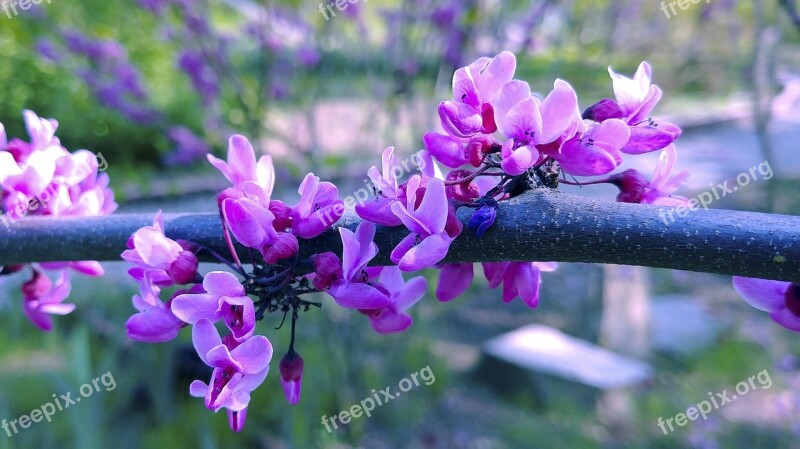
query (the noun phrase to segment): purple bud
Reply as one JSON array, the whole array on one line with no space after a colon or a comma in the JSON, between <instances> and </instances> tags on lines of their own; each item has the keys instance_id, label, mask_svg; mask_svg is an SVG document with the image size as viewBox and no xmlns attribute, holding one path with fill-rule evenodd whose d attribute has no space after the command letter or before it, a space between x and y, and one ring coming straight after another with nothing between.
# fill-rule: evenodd
<instances>
[{"instance_id":1,"label":"purple bud","mask_svg":"<svg viewBox=\"0 0 800 449\"><path fill-rule=\"evenodd\" d=\"M171 280L177 284L188 284L194 282L198 276L197 270L199 262L197 257L192 251L182 251L176 260L172 262L167 272Z\"/></svg>"},{"instance_id":2,"label":"purple bud","mask_svg":"<svg viewBox=\"0 0 800 449\"><path fill-rule=\"evenodd\" d=\"M279 365L280 373L280 381L283 388L288 403L293 405L299 402L301 391L304 363L303 358L291 348L288 353L283 357Z\"/></svg>"},{"instance_id":3,"label":"purple bud","mask_svg":"<svg viewBox=\"0 0 800 449\"><path fill-rule=\"evenodd\" d=\"M468 229L475 229L476 236L480 237L492 226L496 219L497 212L495 207L491 205L481 207L474 212L467 225Z\"/></svg>"},{"instance_id":4,"label":"purple bud","mask_svg":"<svg viewBox=\"0 0 800 449\"><path fill-rule=\"evenodd\" d=\"M601 122L608 119L624 117L624 113L618 104L613 100L606 98L587 108L583 113L582 118Z\"/></svg>"},{"instance_id":5,"label":"purple bud","mask_svg":"<svg viewBox=\"0 0 800 449\"><path fill-rule=\"evenodd\" d=\"M299 251L299 244L297 239L293 234L285 232L280 232L277 239L273 244L265 246L262 250L264 261L268 264L273 265L277 263L278 261L291 258Z\"/></svg>"},{"instance_id":6,"label":"purple bud","mask_svg":"<svg viewBox=\"0 0 800 449\"><path fill-rule=\"evenodd\" d=\"M335 281L343 279L343 269L339 258L332 252L325 252L327 253L316 254L311 257L315 267L315 276L312 282L315 289L322 290L326 290Z\"/></svg>"},{"instance_id":7,"label":"purple bud","mask_svg":"<svg viewBox=\"0 0 800 449\"><path fill-rule=\"evenodd\" d=\"M634 169L629 169L613 175L608 178L608 182L619 188L620 192L617 197L617 202L632 203L639 203L645 188L649 183L648 179L641 173Z\"/></svg>"}]
</instances>

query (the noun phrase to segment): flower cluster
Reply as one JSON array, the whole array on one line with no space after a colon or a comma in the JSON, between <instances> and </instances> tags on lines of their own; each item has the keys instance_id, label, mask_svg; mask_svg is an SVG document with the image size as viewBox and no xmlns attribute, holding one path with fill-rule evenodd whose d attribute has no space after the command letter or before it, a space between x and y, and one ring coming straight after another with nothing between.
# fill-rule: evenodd
<instances>
[{"instance_id":1,"label":"flower cluster","mask_svg":"<svg viewBox=\"0 0 800 449\"><path fill-rule=\"evenodd\" d=\"M113 193L108 187L109 179L107 174L101 172L108 164L100 156L85 150L70 152L62 146L55 133L59 124L54 120L41 118L30 110L23 113L30 141L15 138L8 140L4 126L0 124L0 219L3 226L8 226L28 215L55 216L93 216L110 214L117 208ZM46 332L52 329L51 315L64 315L73 311L76 305L62 303L70 294L69 269L91 276L101 276L104 271L98 262L92 261L72 262L45 262L29 265L33 277L22 286L25 314L34 324ZM0 269L0 275L24 270L24 266L8 266ZM44 271L53 271L57 277L55 284Z\"/></svg>"},{"instance_id":2,"label":"flower cluster","mask_svg":"<svg viewBox=\"0 0 800 449\"><path fill-rule=\"evenodd\" d=\"M611 71L616 100L605 99L580 112L575 92L566 81L556 80L553 91L541 100L524 81L514 80L515 56L507 51L492 58L481 58L454 73L453 99L442 102L438 108L442 131L425 134L422 171L398 180L401 172L393 146L383 150L381 164L367 170L374 197L355 206L355 213L363 220L355 227L340 226L341 252L307 253L301 241L318 237L338 222L346 209L336 186L310 173L300 182L298 203L291 205L273 198L275 171L270 155L258 156L248 139L237 134L229 139L226 161L208 154L208 159L232 184L217 196L218 207L230 259L193 242L175 241L167 237L161 216L132 236L122 257L135 266L128 272L140 285L141 293L133 298L138 312L128 320L128 333L132 339L149 342L168 341L189 325L199 357L214 370L210 382L194 381L189 393L204 398L207 409L227 409L232 430L240 430L244 424L251 391L263 382L274 350L265 336L255 335L257 321L275 311L291 318L291 342L279 364L281 384L289 404L299 402L304 364L294 345L299 313L322 305L306 295L324 292L339 306L361 312L376 332L384 334L406 331L412 324L411 307L423 297L428 287L424 276L405 276L426 269L440 270L435 295L440 301L451 301L465 292L474 280L474 263L445 263L452 244L466 228L479 238L492 231L500 203L534 188L556 188L562 173L577 176L605 176L584 183L608 182L620 187L619 201L665 205L686 200L672 195L688 173L671 174L675 161L674 141L681 131L670 123L658 123L648 116L662 94L651 82L650 66L643 62L632 80ZM555 262L483 262L483 273L490 288L501 288L504 303L518 298L530 308L538 307L541 273L556 270ZM625 154L635 155L663 149L654 177L649 181L636 170L613 174ZM396 228L405 235L377 264L379 226ZM232 270L198 273L198 254L203 252ZM176 285L183 287L164 303L159 289ZM458 209L473 210L465 224L457 217ZM215 324L221 321L227 330L221 337ZM436 162L453 169L444 174Z\"/></svg>"}]
</instances>

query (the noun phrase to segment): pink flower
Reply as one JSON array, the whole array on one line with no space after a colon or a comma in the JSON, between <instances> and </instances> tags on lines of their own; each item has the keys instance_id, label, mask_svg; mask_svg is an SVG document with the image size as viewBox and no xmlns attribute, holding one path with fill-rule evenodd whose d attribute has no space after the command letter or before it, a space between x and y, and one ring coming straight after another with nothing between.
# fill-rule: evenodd
<instances>
[{"instance_id":1,"label":"pink flower","mask_svg":"<svg viewBox=\"0 0 800 449\"><path fill-rule=\"evenodd\" d=\"M390 304L389 293L369 282L369 275L365 270L368 264L377 254L378 250L377 246L373 241L375 233L375 224L363 220L358 226L355 233L344 227L339 229L343 245L342 260L342 278L331 283L328 292L341 307L360 309L382 309Z\"/></svg>"},{"instance_id":2,"label":"pink flower","mask_svg":"<svg viewBox=\"0 0 800 449\"><path fill-rule=\"evenodd\" d=\"M239 431L243 428L251 393L264 381L268 373L273 350L269 340L263 336L253 336L241 342L229 337L222 339L213 324L207 320L201 320L193 326L192 336L195 349L202 360L209 366L214 368L211 379L208 384L198 380L193 381L190 387L190 394L195 397L203 397L208 409L218 411L223 407L229 410L229 423L233 431Z\"/></svg>"},{"instance_id":3,"label":"pink flower","mask_svg":"<svg viewBox=\"0 0 800 449\"><path fill-rule=\"evenodd\" d=\"M615 73L611 67L607 68L612 79L613 87L617 102L628 124L636 124L646 119L649 115L662 96L662 90L657 86L651 84L652 74L652 69L648 62L642 62L639 66L633 78L628 78L622 75Z\"/></svg>"},{"instance_id":4,"label":"pink flower","mask_svg":"<svg viewBox=\"0 0 800 449\"><path fill-rule=\"evenodd\" d=\"M652 178L648 183L640 173L632 169L613 175L603 182L610 182L617 186L620 190L617 200L621 202L648 204L666 206L690 206L687 198L672 195L680 186L684 184L690 173L685 169L675 175L671 175L677 157L675 145L670 145L662 151Z\"/></svg>"},{"instance_id":5,"label":"pink flower","mask_svg":"<svg viewBox=\"0 0 800 449\"><path fill-rule=\"evenodd\" d=\"M577 96L570 84L560 79L555 81L554 90L541 102L531 95L530 87L523 81L514 80L507 83L501 89L495 108L495 117L499 129L507 139L502 147L501 154L503 159L501 166L505 172L511 175L520 175L537 163L539 159L539 152L536 146L551 143L565 135L572 135L577 131L581 121L577 103Z\"/></svg>"},{"instance_id":6,"label":"pink flower","mask_svg":"<svg viewBox=\"0 0 800 449\"><path fill-rule=\"evenodd\" d=\"M550 272L556 270L557 264L553 262L498 262L496 263L483 263L484 273L491 288L497 288L502 282L503 286L503 301L507 303L519 296L529 308L537 308L539 300L539 289L541 282L540 271Z\"/></svg>"},{"instance_id":7,"label":"pink flower","mask_svg":"<svg viewBox=\"0 0 800 449\"><path fill-rule=\"evenodd\" d=\"M67 274L62 270L55 285L49 278L40 271L34 270L33 278L23 284L22 289L24 301L23 306L24 313L31 322L44 331L50 332L53 328L51 315L66 315L75 310L76 305L62 303L70 295L71 287Z\"/></svg>"},{"instance_id":8,"label":"pink flower","mask_svg":"<svg viewBox=\"0 0 800 449\"><path fill-rule=\"evenodd\" d=\"M277 232L274 226L275 216L270 210L247 198L234 199L229 198L222 201L222 216L231 232L237 240L245 246L257 249L262 255L265 262L271 265L294 256L300 248L296 237L292 233L284 232Z\"/></svg>"},{"instance_id":9,"label":"pink flower","mask_svg":"<svg viewBox=\"0 0 800 449\"><path fill-rule=\"evenodd\" d=\"M412 317L405 312L423 297L427 288L427 280L422 276L415 277L406 282L403 278L401 270L395 266L389 266L381 268L376 285L389 293L389 304L384 308L360 311L368 316L373 329L377 332L383 334L395 333L405 331L413 322Z\"/></svg>"},{"instance_id":10,"label":"pink flower","mask_svg":"<svg viewBox=\"0 0 800 449\"><path fill-rule=\"evenodd\" d=\"M291 211L292 233L300 238L309 239L319 235L339 220L344 213L344 204L338 197L338 189L330 182L320 182L319 178L310 173L303 179L298 191L301 195L300 201Z\"/></svg>"},{"instance_id":11,"label":"pink flower","mask_svg":"<svg viewBox=\"0 0 800 449\"><path fill-rule=\"evenodd\" d=\"M368 170L368 176L374 185L376 197L363 203L357 204L355 208L357 214L364 219L385 226L397 226L403 223L392 211L390 206L400 199L403 191L399 188L397 176L403 171L397 164L397 159L394 153L394 147L387 147L382 154L382 169L380 173L375 165Z\"/></svg>"},{"instance_id":12,"label":"pink flower","mask_svg":"<svg viewBox=\"0 0 800 449\"><path fill-rule=\"evenodd\" d=\"M568 140L562 144L558 152L547 153L557 160L565 172L577 176L588 176L606 174L611 172L623 161L619 151L628 142L630 134L629 128L623 121L616 119L610 119L600 123L590 122L586 131Z\"/></svg>"},{"instance_id":13,"label":"pink flower","mask_svg":"<svg viewBox=\"0 0 800 449\"><path fill-rule=\"evenodd\" d=\"M419 188L423 180L418 174L409 179L406 189L406 205L398 202L392 204L392 210L395 214L411 232L408 236L395 247L390 256L392 262L397 264L402 271L415 271L433 266L445 257L451 243L461 231L461 223L454 219L454 212L448 202L443 181L434 178L428 179L427 186L424 190L422 200L418 203Z\"/></svg>"},{"instance_id":14,"label":"pink flower","mask_svg":"<svg viewBox=\"0 0 800 449\"><path fill-rule=\"evenodd\" d=\"M495 124L492 103L503 85L512 80L516 66L515 56L507 50L492 58L482 57L466 67L458 69L455 73L453 79L453 101L445 101L440 104L438 110L443 128L451 135L458 137L469 137L479 132L490 134L497 129Z\"/></svg>"},{"instance_id":15,"label":"pink flower","mask_svg":"<svg viewBox=\"0 0 800 449\"><path fill-rule=\"evenodd\" d=\"M237 341L243 341L252 336L255 329L255 314L253 301L249 298L237 277L229 272L216 271L207 273L203 281L203 293L188 293L179 295L172 300L171 307L176 317L190 324L195 324L202 320L208 320L213 323L222 319L229 328Z\"/></svg>"},{"instance_id":16,"label":"pink flower","mask_svg":"<svg viewBox=\"0 0 800 449\"><path fill-rule=\"evenodd\" d=\"M165 236L162 216L160 210L156 215L153 226L143 227L136 231L128 241L128 249L122 253L121 258L137 266L129 270L129 274L137 280L142 281L147 273L156 285L167 286L178 284L187 284L195 281L198 277L197 268L199 263L195 253L186 250L175 241Z\"/></svg>"},{"instance_id":17,"label":"pink flower","mask_svg":"<svg viewBox=\"0 0 800 449\"><path fill-rule=\"evenodd\" d=\"M258 198L261 205L266 207L269 203L275 180L274 169L271 156L267 155L261 156L256 163L254 148L246 137L239 135L230 136L227 157L227 163L211 155L207 155L209 162L216 168L233 184L233 188L239 195L244 194ZM239 197L235 193L233 197Z\"/></svg>"},{"instance_id":18,"label":"pink flower","mask_svg":"<svg viewBox=\"0 0 800 449\"><path fill-rule=\"evenodd\" d=\"M748 304L762 311L769 313L771 319L783 327L795 332L800 332L800 284L787 282L738 277L733 277L733 286Z\"/></svg>"},{"instance_id":19,"label":"pink flower","mask_svg":"<svg viewBox=\"0 0 800 449\"><path fill-rule=\"evenodd\" d=\"M464 293L472 283L474 276L473 263L463 263L461 264L448 264L441 267L436 290L436 296L439 301L445 302L450 301Z\"/></svg>"},{"instance_id":20,"label":"pink flower","mask_svg":"<svg viewBox=\"0 0 800 449\"><path fill-rule=\"evenodd\" d=\"M164 303L160 298L160 289L151 282L147 273L141 285L141 291L139 295L133 297L133 303L138 312L129 318L126 323L127 335L133 340L151 343L159 343L169 341L177 337L180 331L186 324L172 313L169 305ZM192 291L197 291L198 285Z\"/></svg>"}]
</instances>

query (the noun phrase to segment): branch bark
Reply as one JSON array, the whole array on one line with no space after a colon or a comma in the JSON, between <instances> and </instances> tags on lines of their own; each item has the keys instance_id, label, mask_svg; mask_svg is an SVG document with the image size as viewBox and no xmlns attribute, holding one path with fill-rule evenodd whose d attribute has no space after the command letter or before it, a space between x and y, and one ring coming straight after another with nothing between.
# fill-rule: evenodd
<instances>
[{"instance_id":1,"label":"branch bark","mask_svg":"<svg viewBox=\"0 0 800 449\"><path fill-rule=\"evenodd\" d=\"M445 262L550 261L623 264L800 282L800 217L712 209L691 211L682 219L670 208L600 201L551 190L536 190L501 205L496 224L479 239L467 230L454 242ZM126 247L126 241L137 228L152 224L153 215L133 215L120 214L105 217L53 218L38 217L26 218L7 227L0 226L0 265L50 261L83 260L115 261ZM221 235L219 217L215 214L169 214L164 216L166 234L173 239L193 240L226 255L227 251ZM388 264L390 251L409 232L403 227L379 227L376 237L380 252L374 263ZM331 229L311 241L301 241L301 257L317 252L342 250L338 231ZM347 214L338 225L354 229L360 221L355 215ZM472 210L462 209L458 216L465 224ZM241 248L242 260L249 260L246 249ZM668 219L671 211L675 221Z\"/></svg>"}]
</instances>

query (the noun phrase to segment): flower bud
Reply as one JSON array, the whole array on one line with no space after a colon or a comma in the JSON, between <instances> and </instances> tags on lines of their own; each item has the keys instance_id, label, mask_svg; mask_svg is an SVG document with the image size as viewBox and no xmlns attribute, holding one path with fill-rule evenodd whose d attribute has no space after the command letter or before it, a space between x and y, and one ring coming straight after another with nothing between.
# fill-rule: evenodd
<instances>
[{"instance_id":1,"label":"flower bud","mask_svg":"<svg viewBox=\"0 0 800 449\"><path fill-rule=\"evenodd\" d=\"M293 257L299 250L299 244L297 239L293 234L284 232L278 233L278 237L273 244L265 246L262 250L264 260L267 264L274 265L279 261Z\"/></svg>"},{"instance_id":2,"label":"flower bud","mask_svg":"<svg viewBox=\"0 0 800 449\"><path fill-rule=\"evenodd\" d=\"M492 226L496 219L497 213L496 208L491 205L487 205L481 207L474 212L467 225L468 229L474 229L475 231L476 237L480 237Z\"/></svg>"},{"instance_id":3,"label":"flower bud","mask_svg":"<svg viewBox=\"0 0 800 449\"><path fill-rule=\"evenodd\" d=\"M26 300L34 300L42 297L52 289L52 281L40 271L35 271L33 278L23 284L22 289L23 295Z\"/></svg>"},{"instance_id":4,"label":"flower bud","mask_svg":"<svg viewBox=\"0 0 800 449\"><path fill-rule=\"evenodd\" d=\"M619 105L613 100L606 98L594 104L586 109L582 114L582 118L599 122L609 119L616 118L620 118L625 115Z\"/></svg>"},{"instance_id":5,"label":"flower bud","mask_svg":"<svg viewBox=\"0 0 800 449\"><path fill-rule=\"evenodd\" d=\"M617 202L634 203L639 203L645 188L649 184L649 180L643 175L635 169L629 169L613 175L608 178L608 182L619 188L620 192L617 197Z\"/></svg>"},{"instance_id":6,"label":"flower bud","mask_svg":"<svg viewBox=\"0 0 800 449\"><path fill-rule=\"evenodd\" d=\"M198 275L197 271L199 263L197 256L192 251L182 251L178 256L176 260L171 263L167 271L167 273L172 281L178 284L188 284L193 282L197 279Z\"/></svg>"},{"instance_id":7,"label":"flower bud","mask_svg":"<svg viewBox=\"0 0 800 449\"><path fill-rule=\"evenodd\" d=\"M327 253L316 254L311 257L314 264L315 276L312 282L313 286L318 290L326 290L334 282L343 279L343 269L339 258L332 252L325 252Z\"/></svg>"},{"instance_id":8,"label":"flower bud","mask_svg":"<svg viewBox=\"0 0 800 449\"><path fill-rule=\"evenodd\" d=\"M280 381L282 386L288 403L293 405L299 402L301 391L304 363L303 358L291 348L282 359L279 365L280 373Z\"/></svg>"},{"instance_id":9,"label":"flower bud","mask_svg":"<svg viewBox=\"0 0 800 449\"><path fill-rule=\"evenodd\" d=\"M446 191L447 197L461 201L468 202L480 196L479 188L471 183L471 180L456 184L446 185ZM458 170L454 170L447 174L446 181L451 182L466 178L473 174L474 170L463 169Z\"/></svg>"}]
</instances>

